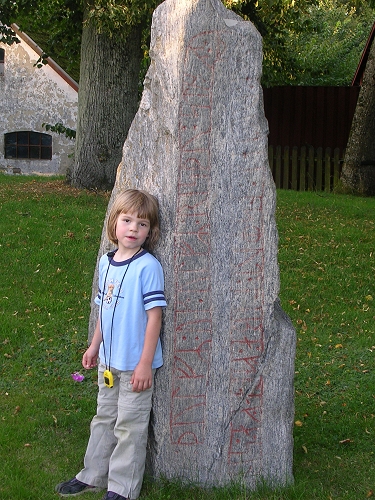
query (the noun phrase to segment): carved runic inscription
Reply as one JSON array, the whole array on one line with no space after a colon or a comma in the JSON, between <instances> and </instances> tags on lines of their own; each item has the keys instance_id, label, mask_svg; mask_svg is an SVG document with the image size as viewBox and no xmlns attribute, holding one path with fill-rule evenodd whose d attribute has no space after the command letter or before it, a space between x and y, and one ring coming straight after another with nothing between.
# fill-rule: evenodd
<instances>
[{"instance_id":1,"label":"carved runic inscription","mask_svg":"<svg viewBox=\"0 0 375 500\"><path fill-rule=\"evenodd\" d=\"M177 445L198 445L204 443L205 431L206 392L211 362L212 320L211 294L212 290L210 262L210 243L211 225L207 204L211 186L211 153L210 148L212 109L212 92L215 65L222 53L223 43L220 37L214 32L202 32L192 38L185 50L182 85L182 93L179 111L179 147L180 153L177 192L177 201L174 264L176 280L175 289L176 308L174 322L174 357L172 379L172 400L170 425L171 442Z\"/></svg>"},{"instance_id":2,"label":"carved runic inscription","mask_svg":"<svg viewBox=\"0 0 375 500\"><path fill-rule=\"evenodd\" d=\"M234 469L243 468L251 473L254 461L259 460L260 446L260 428L262 415L263 383L262 377L257 375L260 360L264 350L264 247L264 231L262 218L263 202L263 195L253 197L243 210L243 219L252 230L238 235L244 243L241 250L233 253L231 297L230 340L230 387L231 409L241 409L236 411L231 421L228 460L229 467ZM242 301L242 297L250 297L250 300Z\"/></svg>"},{"instance_id":3,"label":"carved runic inscription","mask_svg":"<svg viewBox=\"0 0 375 500\"><path fill-rule=\"evenodd\" d=\"M207 403L207 387L212 368L211 363L213 313L212 302L211 236L212 228L208 202L211 192L211 159L212 105L215 65L219 61L225 47L224 42L216 31L201 33L192 38L186 48L183 65L182 92L179 110L179 149L180 153L177 190L177 205L174 242L175 304L170 431L171 441L174 446L199 446L205 442ZM264 232L262 216L263 206L263 195L258 192L244 204L242 216L244 221L234 239L243 242L240 248L233 248L231 263L231 282L229 288L231 299L229 319L229 394L228 399L232 416L228 428L227 467L234 470L252 470L254 460L260 459L254 449L259 446L262 413L263 381L258 374L258 366L264 350ZM253 228L248 233L245 228Z\"/></svg>"}]
</instances>

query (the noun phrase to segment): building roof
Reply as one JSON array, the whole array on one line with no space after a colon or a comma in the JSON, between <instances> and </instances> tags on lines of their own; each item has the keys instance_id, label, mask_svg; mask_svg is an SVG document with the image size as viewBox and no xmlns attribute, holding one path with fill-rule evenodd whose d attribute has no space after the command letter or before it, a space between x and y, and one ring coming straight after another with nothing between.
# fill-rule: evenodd
<instances>
[{"instance_id":1,"label":"building roof","mask_svg":"<svg viewBox=\"0 0 375 500\"><path fill-rule=\"evenodd\" d=\"M47 64L76 91L78 92L78 83L65 72L52 58L48 57L46 59ZM12 24L11 27L18 37L22 39L26 43L40 56L45 53L26 33L22 32L16 24Z\"/></svg>"},{"instance_id":2,"label":"building roof","mask_svg":"<svg viewBox=\"0 0 375 500\"><path fill-rule=\"evenodd\" d=\"M368 58L369 53L375 34L375 23L374 21L370 34L368 38L359 63L352 81L351 86L361 86L366 65Z\"/></svg>"}]
</instances>

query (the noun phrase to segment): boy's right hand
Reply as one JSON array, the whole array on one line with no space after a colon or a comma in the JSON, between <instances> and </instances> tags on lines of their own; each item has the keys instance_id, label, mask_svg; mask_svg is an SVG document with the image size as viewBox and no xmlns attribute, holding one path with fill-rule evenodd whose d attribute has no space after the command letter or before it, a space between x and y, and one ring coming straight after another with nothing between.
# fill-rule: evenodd
<instances>
[{"instance_id":1,"label":"boy's right hand","mask_svg":"<svg viewBox=\"0 0 375 500\"><path fill-rule=\"evenodd\" d=\"M89 369L93 368L97 366L98 351L97 349L93 349L92 350L91 345L86 351L83 356L82 360L82 364L85 369Z\"/></svg>"}]
</instances>

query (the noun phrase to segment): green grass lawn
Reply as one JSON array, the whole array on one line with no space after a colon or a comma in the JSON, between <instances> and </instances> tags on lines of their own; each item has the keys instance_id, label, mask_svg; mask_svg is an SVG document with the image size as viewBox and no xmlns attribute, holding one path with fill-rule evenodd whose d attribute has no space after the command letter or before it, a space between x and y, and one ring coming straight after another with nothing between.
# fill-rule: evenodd
<instances>
[{"instance_id":1,"label":"green grass lawn","mask_svg":"<svg viewBox=\"0 0 375 500\"><path fill-rule=\"evenodd\" d=\"M89 424L96 407L96 371L85 372L85 380L81 383L74 382L69 374L81 369L81 357L86 345L92 278L109 194L73 190L61 180L0 175L0 244L2 267L0 322L1 368L0 389L0 500L50 500L58 498L54 491L55 483L71 478L81 467L89 431ZM153 484L146 479L141 498L145 500L217 500L365 499L375 495L374 441L375 435L375 386L374 367L375 345L375 298L374 281L375 259L375 198L360 198L344 195L326 195L280 191L278 195L279 258L281 277L281 301L297 329L296 390L294 485L276 492L262 489L253 494L236 486L220 489L205 490L195 487L188 488L169 482ZM79 498L99 500L103 494L87 494Z\"/></svg>"},{"instance_id":2,"label":"green grass lawn","mask_svg":"<svg viewBox=\"0 0 375 500\"><path fill-rule=\"evenodd\" d=\"M304 483L306 490L302 498L362 499L370 497L375 489L374 451L375 425L375 380L374 373L375 339L374 277L375 265L375 199L336 195L322 195L284 191L278 193L278 206L277 217L280 236L279 259L281 274L281 297L284 308L291 317L297 330L296 389L295 470L296 489Z\"/></svg>"}]
</instances>

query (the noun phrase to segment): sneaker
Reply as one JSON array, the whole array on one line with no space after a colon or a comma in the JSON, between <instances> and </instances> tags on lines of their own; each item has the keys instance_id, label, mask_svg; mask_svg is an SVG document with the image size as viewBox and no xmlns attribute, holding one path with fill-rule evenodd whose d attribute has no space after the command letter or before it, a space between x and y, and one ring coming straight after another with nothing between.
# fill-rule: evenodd
<instances>
[{"instance_id":1,"label":"sneaker","mask_svg":"<svg viewBox=\"0 0 375 500\"><path fill-rule=\"evenodd\" d=\"M72 479L61 483L56 486L55 490L60 496L64 497L73 496L77 496L83 493L88 492L97 492L102 489L97 487L88 485L82 482L75 478Z\"/></svg>"},{"instance_id":2,"label":"sneaker","mask_svg":"<svg viewBox=\"0 0 375 500\"><path fill-rule=\"evenodd\" d=\"M104 496L102 500L130 500L129 498L122 496L114 492L110 491L108 491L105 496Z\"/></svg>"}]
</instances>

